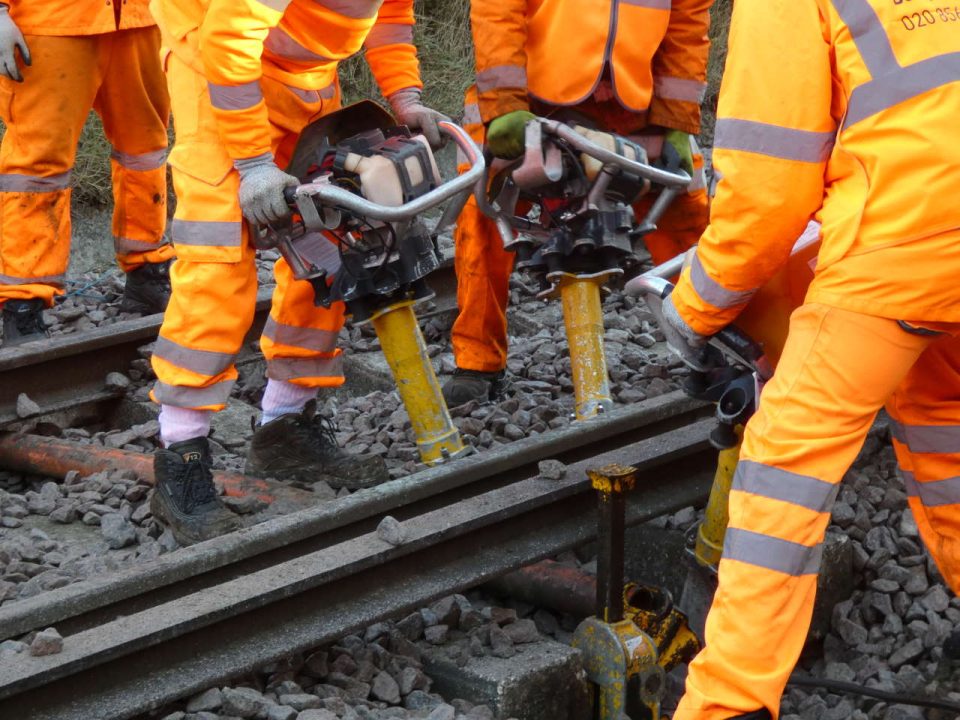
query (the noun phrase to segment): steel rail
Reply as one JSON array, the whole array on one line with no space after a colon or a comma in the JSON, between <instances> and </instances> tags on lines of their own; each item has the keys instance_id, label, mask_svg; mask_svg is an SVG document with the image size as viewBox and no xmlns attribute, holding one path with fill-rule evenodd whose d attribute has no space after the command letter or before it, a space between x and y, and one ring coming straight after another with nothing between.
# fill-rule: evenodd
<instances>
[{"instance_id":1,"label":"steel rail","mask_svg":"<svg viewBox=\"0 0 960 720\"><path fill-rule=\"evenodd\" d=\"M94 625L67 633L63 654L0 664L0 717L19 708L30 708L30 717L39 720L80 717L127 718L245 672L259 665L319 644L452 591L460 590L592 539L595 527L592 492L585 476L585 468L612 462L633 464L642 470L644 481L631 498L629 521L633 524L704 499L710 487L712 456L707 439L712 420L690 418L689 412L662 413L658 420L650 416L645 427L624 430L605 449L599 442L570 457L567 475L558 482L537 477L535 457L513 458L521 478L507 472L491 477L502 463L486 462L483 478L496 480L491 484L475 480L459 484L460 497L436 493L394 515L402 518L407 540L393 548L376 537L375 523L354 523L345 534L327 534L319 545L299 544L285 561L275 556L259 570L234 561L213 585L181 584L174 595L166 594L144 609L114 605L111 614ZM403 480L382 487L399 490ZM416 491L416 481L402 491ZM434 469L420 475L439 475ZM463 461L460 474L471 464Z\"/></svg>"}]
</instances>

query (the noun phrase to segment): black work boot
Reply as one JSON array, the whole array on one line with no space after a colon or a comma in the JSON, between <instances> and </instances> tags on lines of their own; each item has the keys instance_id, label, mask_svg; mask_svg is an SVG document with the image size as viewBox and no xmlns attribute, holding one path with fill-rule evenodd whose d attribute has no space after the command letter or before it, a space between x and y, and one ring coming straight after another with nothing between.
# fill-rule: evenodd
<instances>
[{"instance_id":1,"label":"black work boot","mask_svg":"<svg viewBox=\"0 0 960 720\"><path fill-rule=\"evenodd\" d=\"M457 368L454 372L453 377L442 387L442 394L449 408L460 406L472 401L484 402L496 399L502 391L505 373L503 370L492 372L484 372Z\"/></svg>"},{"instance_id":2,"label":"black work boot","mask_svg":"<svg viewBox=\"0 0 960 720\"><path fill-rule=\"evenodd\" d=\"M157 450L154 456L154 467L156 484L150 505L153 515L169 526L174 536L181 545L188 545L215 537L240 528L240 522L236 515L226 508L221 501L213 482L209 444L205 436L171 444L168 448Z\"/></svg>"},{"instance_id":3,"label":"black work boot","mask_svg":"<svg viewBox=\"0 0 960 720\"><path fill-rule=\"evenodd\" d=\"M347 453L338 446L332 425L329 421L316 414L316 400L310 400L301 413L285 414L255 429L251 440L245 468L246 475L290 481L307 486L322 480L335 489L344 488L355 490L371 487L389 480L389 474L382 458L375 454L357 455Z\"/></svg>"},{"instance_id":4,"label":"black work boot","mask_svg":"<svg viewBox=\"0 0 960 720\"><path fill-rule=\"evenodd\" d=\"M148 263L127 273L122 301L119 308L123 312L145 315L160 313L165 311L171 292L169 273L170 261L159 263Z\"/></svg>"},{"instance_id":5,"label":"black work boot","mask_svg":"<svg viewBox=\"0 0 960 720\"><path fill-rule=\"evenodd\" d=\"M28 300L7 300L3 305L2 313L3 319L3 347L11 347L37 340L43 339L49 336L42 314L45 304L42 299L30 299Z\"/></svg>"}]
</instances>

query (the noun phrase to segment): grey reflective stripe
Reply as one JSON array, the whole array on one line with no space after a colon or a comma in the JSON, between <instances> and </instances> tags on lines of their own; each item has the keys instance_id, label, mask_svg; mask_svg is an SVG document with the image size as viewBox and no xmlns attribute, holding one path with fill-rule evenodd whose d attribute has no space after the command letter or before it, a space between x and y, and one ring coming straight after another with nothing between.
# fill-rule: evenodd
<instances>
[{"instance_id":1,"label":"grey reflective stripe","mask_svg":"<svg viewBox=\"0 0 960 720\"><path fill-rule=\"evenodd\" d=\"M222 110L244 110L255 106L263 100L262 90L258 80L240 85L220 85L208 82L208 90L212 105L216 108Z\"/></svg>"},{"instance_id":2,"label":"grey reflective stripe","mask_svg":"<svg viewBox=\"0 0 960 720\"><path fill-rule=\"evenodd\" d=\"M654 9L670 10L672 6L672 0L618 0L618 4L624 5L644 7Z\"/></svg>"},{"instance_id":3,"label":"grey reflective stripe","mask_svg":"<svg viewBox=\"0 0 960 720\"><path fill-rule=\"evenodd\" d=\"M235 354L193 349L183 346L160 335L154 346L153 355L162 359L178 367L198 374L212 377L221 374L233 365Z\"/></svg>"},{"instance_id":4,"label":"grey reflective stripe","mask_svg":"<svg viewBox=\"0 0 960 720\"><path fill-rule=\"evenodd\" d=\"M844 123L846 128L878 113L948 84L960 81L960 53L951 53L930 58L902 68L898 68L888 74L874 79L854 89L851 94Z\"/></svg>"},{"instance_id":5,"label":"grey reflective stripe","mask_svg":"<svg viewBox=\"0 0 960 720\"><path fill-rule=\"evenodd\" d=\"M263 45L272 53L282 58L304 62L320 63L334 61L330 58L320 55L307 48L281 28L272 28L269 33Z\"/></svg>"},{"instance_id":6,"label":"grey reflective stripe","mask_svg":"<svg viewBox=\"0 0 960 720\"><path fill-rule=\"evenodd\" d=\"M123 254L147 252L153 251L168 244L165 240L161 239L160 241L154 242L139 240L123 237L114 236L113 240L115 252L119 254Z\"/></svg>"},{"instance_id":7,"label":"grey reflective stripe","mask_svg":"<svg viewBox=\"0 0 960 720\"><path fill-rule=\"evenodd\" d=\"M752 290L735 291L729 290L721 286L706 273L698 256L695 254L691 263L691 272L690 276L693 287L702 300L718 308L726 308L738 306L748 301L756 291Z\"/></svg>"},{"instance_id":8,"label":"grey reflective stripe","mask_svg":"<svg viewBox=\"0 0 960 720\"><path fill-rule=\"evenodd\" d=\"M258 0L261 4L281 13L285 11L292 1L293 0Z\"/></svg>"},{"instance_id":9,"label":"grey reflective stripe","mask_svg":"<svg viewBox=\"0 0 960 720\"><path fill-rule=\"evenodd\" d=\"M908 496L918 498L924 506L931 507L960 504L960 477L954 477L936 481L918 482L913 473L901 470Z\"/></svg>"},{"instance_id":10,"label":"grey reflective stripe","mask_svg":"<svg viewBox=\"0 0 960 720\"><path fill-rule=\"evenodd\" d=\"M314 0L317 4L346 17L357 19L370 18L376 16L383 0Z\"/></svg>"},{"instance_id":11,"label":"grey reflective stripe","mask_svg":"<svg viewBox=\"0 0 960 720\"><path fill-rule=\"evenodd\" d=\"M725 535L723 559L735 560L792 576L800 576L817 574L822 556L822 545L818 544L812 547L755 532L734 528L728 528Z\"/></svg>"},{"instance_id":12,"label":"grey reflective stripe","mask_svg":"<svg viewBox=\"0 0 960 720\"><path fill-rule=\"evenodd\" d=\"M654 81L654 92L657 97L668 100L696 103L702 102L707 87L706 83L692 79L663 76L655 76Z\"/></svg>"},{"instance_id":13,"label":"grey reflective stripe","mask_svg":"<svg viewBox=\"0 0 960 720\"><path fill-rule=\"evenodd\" d=\"M479 93L506 87L526 89L527 85L526 67L514 65L500 65L485 70L476 74L476 82Z\"/></svg>"},{"instance_id":14,"label":"grey reflective stripe","mask_svg":"<svg viewBox=\"0 0 960 720\"><path fill-rule=\"evenodd\" d=\"M465 105L463 115L462 121L464 125L473 124L481 124L482 122L479 105L475 103Z\"/></svg>"},{"instance_id":15,"label":"grey reflective stripe","mask_svg":"<svg viewBox=\"0 0 960 720\"><path fill-rule=\"evenodd\" d=\"M141 154L132 154L121 152L115 149L112 150L111 157L126 169L136 171L146 172L156 170L165 166L168 151L164 148L159 150Z\"/></svg>"},{"instance_id":16,"label":"grey reflective stripe","mask_svg":"<svg viewBox=\"0 0 960 720\"><path fill-rule=\"evenodd\" d=\"M57 285L63 285L65 282L65 275L37 276L24 278L0 274L0 284L5 285L21 285L34 284Z\"/></svg>"},{"instance_id":17,"label":"grey reflective stripe","mask_svg":"<svg viewBox=\"0 0 960 720\"><path fill-rule=\"evenodd\" d=\"M376 25L371 29L364 41L364 47L369 49L392 44L413 44L413 27L410 25L394 23L386 23Z\"/></svg>"},{"instance_id":18,"label":"grey reflective stripe","mask_svg":"<svg viewBox=\"0 0 960 720\"><path fill-rule=\"evenodd\" d=\"M911 453L960 453L960 425L905 425L895 421L891 426L893 436L899 441L907 445Z\"/></svg>"},{"instance_id":19,"label":"grey reflective stripe","mask_svg":"<svg viewBox=\"0 0 960 720\"><path fill-rule=\"evenodd\" d=\"M154 385L153 394L157 402L184 408L199 408L226 404L236 380L224 380L205 387L194 387L171 385L159 381Z\"/></svg>"},{"instance_id":20,"label":"grey reflective stripe","mask_svg":"<svg viewBox=\"0 0 960 720\"><path fill-rule=\"evenodd\" d=\"M271 315L264 326L263 335L276 343L294 347L323 352L332 352L336 347L339 333L321 329L299 327L278 323Z\"/></svg>"},{"instance_id":21,"label":"grey reflective stripe","mask_svg":"<svg viewBox=\"0 0 960 720\"><path fill-rule=\"evenodd\" d=\"M816 478L794 473L748 460L741 460L738 464L733 483L733 489L763 497L786 502L818 512L828 512L831 508L839 490L839 484L832 484Z\"/></svg>"},{"instance_id":22,"label":"grey reflective stripe","mask_svg":"<svg viewBox=\"0 0 960 720\"><path fill-rule=\"evenodd\" d=\"M46 177L22 174L0 174L0 192L20 192L41 193L61 191L68 188L71 180L71 170L58 175Z\"/></svg>"},{"instance_id":23,"label":"grey reflective stripe","mask_svg":"<svg viewBox=\"0 0 960 720\"><path fill-rule=\"evenodd\" d=\"M242 236L242 222L189 221L174 219L171 228L171 237L175 245L205 246L216 247L240 247Z\"/></svg>"},{"instance_id":24,"label":"grey reflective stripe","mask_svg":"<svg viewBox=\"0 0 960 720\"><path fill-rule=\"evenodd\" d=\"M326 377L339 378L343 377L343 359L341 354L331 358L292 358L286 357L274 358L267 360L267 370L266 374L268 378L278 380L288 380L319 377Z\"/></svg>"},{"instance_id":25,"label":"grey reflective stripe","mask_svg":"<svg viewBox=\"0 0 960 720\"><path fill-rule=\"evenodd\" d=\"M836 135L836 131L820 132L793 129L760 122L727 118L717 120L715 134L715 148L751 152L781 159L803 162L816 163L823 162L828 159L832 150Z\"/></svg>"},{"instance_id":26,"label":"grey reflective stripe","mask_svg":"<svg viewBox=\"0 0 960 720\"><path fill-rule=\"evenodd\" d=\"M838 14L849 29L853 39L865 63L873 78L892 71L900 66L895 56L888 36L879 17L874 9L867 0L833 0L833 4Z\"/></svg>"}]
</instances>

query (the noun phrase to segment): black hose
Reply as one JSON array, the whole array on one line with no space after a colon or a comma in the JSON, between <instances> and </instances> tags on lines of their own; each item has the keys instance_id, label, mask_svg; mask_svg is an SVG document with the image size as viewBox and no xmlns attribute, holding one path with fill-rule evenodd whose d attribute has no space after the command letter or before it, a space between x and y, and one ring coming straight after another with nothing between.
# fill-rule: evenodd
<instances>
[{"instance_id":1,"label":"black hose","mask_svg":"<svg viewBox=\"0 0 960 720\"><path fill-rule=\"evenodd\" d=\"M960 703L926 697L905 695L870 688L854 683L815 678L810 676L795 673L788 679L788 685L805 688L830 690L839 693L859 695L876 699L893 704L898 704L951 711L960 714Z\"/></svg>"}]
</instances>

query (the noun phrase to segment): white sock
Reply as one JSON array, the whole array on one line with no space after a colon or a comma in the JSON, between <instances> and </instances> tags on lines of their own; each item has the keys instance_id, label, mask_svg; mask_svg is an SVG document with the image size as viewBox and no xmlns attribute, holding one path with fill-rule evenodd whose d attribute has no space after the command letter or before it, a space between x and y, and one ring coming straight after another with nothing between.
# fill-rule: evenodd
<instances>
[{"instance_id":1,"label":"white sock","mask_svg":"<svg viewBox=\"0 0 960 720\"><path fill-rule=\"evenodd\" d=\"M307 403L316 397L319 388L300 386L287 381L269 379L262 400L262 416L261 423L265 424L285 414L300 412Z\"/></svg>"},{"instance_id":2,"label":"white sock","mask_svg":"<svg viewBox=\"0 0 960 720\"><path fill-rule=\"evenodd\" d=\"M199 437L206 437L210 431L212 411L206 410L198 410L162 404L159 418L161 443L168 448L171 444Z\"/></svg>"}]
</instances>

